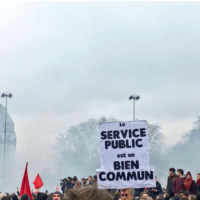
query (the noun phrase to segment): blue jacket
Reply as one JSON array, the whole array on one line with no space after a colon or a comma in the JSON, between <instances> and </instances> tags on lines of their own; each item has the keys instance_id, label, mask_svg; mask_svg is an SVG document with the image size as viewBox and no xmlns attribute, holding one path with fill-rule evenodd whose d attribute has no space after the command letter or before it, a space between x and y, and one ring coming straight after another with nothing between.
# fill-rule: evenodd
<instances>
[{"instance_id":1,"label":"blue jacket","mask_svg":"<svg viewBox=\"0 0 200 200\"><path fill-rule=\"evenodd\" d=\"M74 189L72 188L76 185L74 184L73 184L69 181L67 179L67 184L66 185L67 189Z\"/></svg>"}]
</instances>

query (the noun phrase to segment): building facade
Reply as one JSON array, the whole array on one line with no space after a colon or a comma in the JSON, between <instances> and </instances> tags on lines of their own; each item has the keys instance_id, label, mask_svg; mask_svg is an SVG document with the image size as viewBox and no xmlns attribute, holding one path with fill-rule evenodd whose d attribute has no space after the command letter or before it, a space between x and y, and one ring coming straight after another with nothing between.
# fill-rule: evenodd
<instances>
[{"instance_id":1,"label":"building facade","mask_svg":"<svg viewBox=\"0 0 200 200\"><path fill-rule=\"evenodd\" d=\"M6 118L6 137L5 156L5 166L4 170L3 170L4 162L4 145L5 125L5 117L6 109L0 103L0 188L3 188L3 173L4 171L4 175L5 179L4 185L6 185L10 184L14 177L15 162L15 158L16 140L16 135L14 129L14 123L8 112L7 111ZM4 192L2 191L0 191L0 192Z\"/></svg>"}]
</instances>

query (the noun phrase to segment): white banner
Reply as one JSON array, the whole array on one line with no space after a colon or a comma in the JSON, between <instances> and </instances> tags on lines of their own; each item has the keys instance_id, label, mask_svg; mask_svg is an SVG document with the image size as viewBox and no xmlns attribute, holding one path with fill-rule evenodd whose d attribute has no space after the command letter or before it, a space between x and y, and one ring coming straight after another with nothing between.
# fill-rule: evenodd
<instances>
[{"instance_id":1,"label":"white banner","mask_svg":"<svg viewBox=\"0 0 200 200\"><path fill-rule=\"evenodd\" d=\"M101 169L97 170L98 178L98 184L100 188L132 188L155 187L155 176L154 169L149 166L148 134L146 121L134 121L129 122L125 122L105 123L99 125L100 129L100 153Z\"/></svg>"}]
</instances>

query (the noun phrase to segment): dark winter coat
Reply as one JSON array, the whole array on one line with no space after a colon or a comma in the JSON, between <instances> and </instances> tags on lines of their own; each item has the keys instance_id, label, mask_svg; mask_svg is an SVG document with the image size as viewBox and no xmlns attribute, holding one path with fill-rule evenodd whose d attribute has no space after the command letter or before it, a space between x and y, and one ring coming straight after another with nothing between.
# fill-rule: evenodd
<instances>
[{"instance_id":1,"label":"dark winter coat","mask_svg":"<svg viewBox=\"0 0 200 200\"><path fill-rule=\"evenodd\" d=\"M63 192L64 193L67 183L65 180L62 185L61 189Z\"/></svg>"},{"instance_id":2,"label":"dark winter coat","mask_svg":"<svg viewBox=\"0 0 200 200\"><path fill-rule=\"evenodd\" d=\"M198 186L196 182L196 194L200 193L200 183Z\"/></svg>"},{"instance_id":3,"label":"dark winter coat","mask_svg":"<svg viewBox=\"0 0 200 200\"><path fill-rule=\"evenodd\" d=\"M67 189L74 189L72 188L76 185L74 184L73 184L69 181L67 179L67 184L66 185Z\"/></svg>"},{"instance_id":4,"label":"dark winter coat","mask_svg":"<svg viewBox=\"0 0 200 200\"><path fill-rule=\"evenodd\" d=\"M190 189L188 190L187 191L184 185L184 190L189 192L189 194L195 194L196 190L196 185L194 180L193 180L190 186Z\"/></svg>"},{"instance_id":5,"label":"dark winter coat","mask_svg":"<svg viewBox=\"0 0 200 200\"><path fill-rule=\"evenodd\" d=\"M181 178L178 176L176 176L173 182L173 190L174 194L177 194L182 190L186 191L185 190L184 183L186 178L187 177L183 176Z\"/></svg>"},{"instance_id":6,"label":"dark winter coat","mask_svg":"<svg viewBox=\"0 0 200 200\"><path fill-rule=\"evenodd\" d=\"M161 193L162 193L162 189L161 185L157 180L156 185L156 187L154 188L149 188L148 191L151 195L153 198L153 199L158 195ZM153 190L153 189L158 190L156 192L154 191Z\"/></svg>"},{"instance_id":7,"label":"dark winter coat","mask_svg":"<svg viewBox=\"0 0 200 200\"><path fill-rule=\"evenodd\" d=\"M170 193L170 196L174 196L173 189L173 183L175 179L176 175L175 173L173 176L168 176L168 178L166 190L169 195Z\"/></svg>"}]
</instances>

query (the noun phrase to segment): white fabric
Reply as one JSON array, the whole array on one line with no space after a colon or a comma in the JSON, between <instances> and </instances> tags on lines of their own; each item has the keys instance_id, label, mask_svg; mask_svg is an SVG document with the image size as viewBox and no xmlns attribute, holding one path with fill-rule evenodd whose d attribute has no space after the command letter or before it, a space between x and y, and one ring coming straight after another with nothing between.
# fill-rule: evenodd
<instances>
[{"instance_id":1,"label":"white fabric","mask_svg":"<svg viewBox=\"0 0 200 200\"><path fill-rule=\"evenodd\" d=\"M103 123L99 125L100 133L100 157L101 169L97 170L98 180L98 184L99 188L132 188L155 187L155 175L154 168L149 165L148 133L146 121L132 121L130 122L123 122L107 123Z\"/></svg>"}]
</instances>

